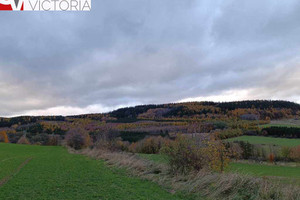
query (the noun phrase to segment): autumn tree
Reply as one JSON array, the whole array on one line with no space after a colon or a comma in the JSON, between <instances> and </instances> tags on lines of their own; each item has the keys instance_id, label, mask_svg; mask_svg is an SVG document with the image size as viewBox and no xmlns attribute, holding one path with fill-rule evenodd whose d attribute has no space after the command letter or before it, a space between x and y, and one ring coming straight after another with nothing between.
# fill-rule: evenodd
<instances>
[{"instance_id":1,"label":"autumn tree","mask_svg":"<svg viewBox=\"0 0 300 200\"><path fill-rule=\"evenodd\" d=\"M189 138L183 135L178 135L175 141L168 142L163 149L162 152L166 154L169 158L169 163L172 172L188 173L188 172L193 170L198 171L204 168L209 169L214 171L218 171L223 172L229 162L229 157L226 149L224 145L221 141L207 135L202 135L195 138Z\"/></svg>"},{"instance_id":2,"label":"autumn tree","mask_svg":"<svg viewBox=\"0 0 300 200\"><path fill-rule=\"evenodd\" d=\"M0 142L9 143L9 141L8 137L6 133L6 131L0 131Z\"/></svg>"},{"instance_id":3,"label":"autumn tree","mask_svg":"<svg viewBox=\"0 0 300 200\"><path fill-rule=\"evenodd\" d=\"M88 147L89 146L91 142L89 134L88 135L87 131L80 127L76 127L69 130L66 136L66 144L71 147L77 150Z\"/></svg>"}]
</instances>

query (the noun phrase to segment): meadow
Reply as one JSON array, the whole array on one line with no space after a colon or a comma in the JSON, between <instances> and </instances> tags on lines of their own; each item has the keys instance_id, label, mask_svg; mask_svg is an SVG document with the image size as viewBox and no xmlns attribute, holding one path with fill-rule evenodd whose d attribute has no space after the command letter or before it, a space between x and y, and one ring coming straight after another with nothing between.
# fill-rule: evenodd
<instances>
[{"instance_id":1,"label":"meadow","mask_svg":"<svg viewBox=\"0 0 300 200\"><path fill-rule=\"evenodd\" d=\"M291 178L297 180L300 184L300 167L283 166L277 165L265 164L245 163L231 163L228 168L228 171L233 171L246 174L258 176L269 176L282 177Z\"/></svg>"},{"instance_id":2,"label":"meadow","mask_svg":"<svg viewBox=\"0 0 300 200\"><path fill-rule=\"evenodd\" d=\"M281 127L300 127L300 120L290 119L283 119L281 120L273 120L268 124L260 125L261 128L265 128L274 126Z\"/></svg>"},{"instance_id":3,"label":"meadow","mask_svg":"<svg viewBox=\"0 0 300 200\"><path fill-rule=\"evenodd\" d=\"M278 122L275 123L274 121L274 123L259 125L260 128L276 127L283 127L294 128L292 127L296 128L299 128L300 126L300 125L294 124L286 124Z\"/></svg>"},{"instance_id":4,"label":"meadow","mask_svg":"<svg viewBox=\"0 0 300 200\"><path fill-rule=\"evenodd\" d=\"M300 139L296 139L278 138L271 137L255 136L239 136L241 137L237 137L228 139L226 140L230 142L237 141L241 141L248 142L251 144L259 144L272 145L283 146L294 147L300 145Z\"/></svg>"},{"instance_id":5,"label":"meadow","mask_svg":"<svg viewBox=\"0 0 300 200\"><path fill-rule=\"evenodd\" d=\"M37 200L42 199L61 199L65 200L84 199L103 199L107 200L120 199L124 199L128 200L133 199L155 199L159 200L168 199L187 199L187 197L183 197L179 195L173 195L152 182L129 176L125 170L109 167L101 160L95 160L81 155L71 154L66 149L62 147L28 146L24 145L4 144L0 143L0 199L3 200L9 199L13 200L18 199L26 200L33 199Z\"/></svg>"},{"instance_id":6,"label":"meadow","mask_svg":"<svg viewBox=\"0 0 300 200\"><path fill-rule=\"evenodd\" d=\"M283 178L288 182L296 183L300 186L300 167L284 166L275 165L269 164L244 163L237 162L232 162L228 167L225 172L235 172L248 175L262 177L274 177ZM168 162L168 158L166 156L157 154L156 155L152 154L139 154L140 157L146 159L150 160L154 162L162 164L166 164Z\"/></svg>"}]
</instances>

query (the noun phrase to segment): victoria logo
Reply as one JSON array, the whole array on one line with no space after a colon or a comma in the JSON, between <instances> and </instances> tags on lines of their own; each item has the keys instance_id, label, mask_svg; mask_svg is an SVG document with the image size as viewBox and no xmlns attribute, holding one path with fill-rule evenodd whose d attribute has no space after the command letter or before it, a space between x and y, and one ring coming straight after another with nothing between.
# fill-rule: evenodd
<instances>
[{"instance_id":1,"label":"victoria logo","mask_svg":"<svg viewBox=\"0 0 300 200\"><path fill-rule=\"evenodd\" d=\"M91 9L91 0L0 0L0 10L13 11L90 11Z\"/></svg>"},{"instance_id":2,"label":"victoria logo","mask_svg":"<svg viewBox=\"0 0 300 200\"><path fill-rule=\"evenodd\" d=\"M24 5L23 0L0 0L0 10L24 10Z\"/></svg>"}]
</instances>

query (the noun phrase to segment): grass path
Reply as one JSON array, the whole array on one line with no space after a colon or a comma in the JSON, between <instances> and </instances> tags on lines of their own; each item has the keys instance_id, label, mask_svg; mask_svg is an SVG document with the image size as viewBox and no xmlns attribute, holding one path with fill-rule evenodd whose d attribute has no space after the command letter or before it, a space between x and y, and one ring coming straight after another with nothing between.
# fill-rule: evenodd
<instances>
[{"instance_id":1,"label":"grass path","mask_svg":"<svg viewBox=\"0 0 300 200\"><path fill-rule=\"evenodd\" d=\"M30 162L32 158L29 158L23 162L13 173L5 177L1 180L0 181L0 187L7 183L13 176L17 175L24 166Z\"/></svg>"},{"instance_id":2,"label":"grass path","mask_svg":"<svg viewBox=\"0 0 300 200\"><path fill-rule=\"evenodd\" d=\"M154 183L136 178L127 176L126 172L122 170L113 168L108 168L103 162L91 159L84 156L69 154L63 147L50 147L26 146L7 144L0 144L0 174L2 178L8 175L24 162L25 157L32 157L32 160L25 165L22 169L5 184L0 187L0 199L3 200L9 199L14 200L18 199L27 200L35 199L36 200L46 200L50 199L57 200L61 199L66 200L91 200L95 199L108 200L132 200L152 200L175 199L187 199L178 195L173 195L164 190ZM7 160L10 157L14 159Z\"/></svg>"}]
</instances>

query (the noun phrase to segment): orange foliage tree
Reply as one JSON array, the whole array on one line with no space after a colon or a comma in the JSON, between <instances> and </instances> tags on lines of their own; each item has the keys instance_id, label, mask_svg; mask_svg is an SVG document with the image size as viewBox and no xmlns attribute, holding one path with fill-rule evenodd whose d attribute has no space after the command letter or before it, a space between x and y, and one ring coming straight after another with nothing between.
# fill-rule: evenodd
<instances>
[{"instance_id":1,"label":"orange foliage tree","mask_svg":"<svg viewBox=\"0 0 300 200\"><path fill-rule=\"evenodd\" d=\"M6 131L0 131L0 142L9 143L9 141L8 137L6 133Z\"/></svg>"}]
</instances>

